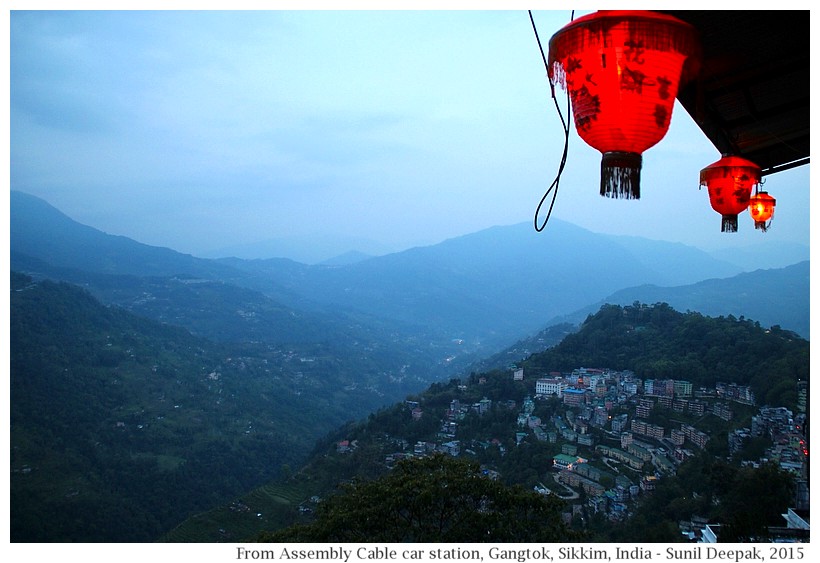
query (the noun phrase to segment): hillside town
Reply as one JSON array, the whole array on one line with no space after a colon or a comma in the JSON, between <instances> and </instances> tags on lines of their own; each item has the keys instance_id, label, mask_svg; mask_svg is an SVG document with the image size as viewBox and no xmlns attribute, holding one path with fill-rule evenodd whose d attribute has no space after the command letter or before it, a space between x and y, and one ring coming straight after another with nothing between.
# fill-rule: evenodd
<instances>
[{"instance_id":1,"label":"hillside town","mask_svg":"<svg viewBox=\"0 0 820 563\"><path fill-rule=\"evenodd\" d=\"M540 493L556 495L568 501L564 517L568 523L589 514L601 514L611 521L625 521L634 503L643 495L651 494L661 479L674 474L680 464L707 446L718 423L729 428L727 449L731 457L755 439L768 445L759 458L742 462L753 466L772 461L793 475L798 489L781 526L768 532L781 541L809 541L808 449L805 432L807 385L798 388L798 413L781 406L758 406L751 388L731 383L718 383L712 388L694 388L691 382L680 380L641 380L631 371L585 368L525 377L524 368L512 367L508 376L531 387L533 393L516 402L513 398L487 399L468 403L454 398L439 421L439 430L434 441L419 441L412 445L400 442L402 449L386 456L385 463L390 466L400 459L440 452L454 456L473 455L492 446L505 455L509 436L495 436L486 441L460 435L460 425L469 416L484 416L498 409L517 411L514 447L529 439L554 447L551 467L542 467L544 479L533 488ZM720 526L694 514L690 521L679 523L681 534L690 541L716 542ZM433 415L418 401L405 402L412 421ZM537 406L549 402L551 417L536 416ZM338 453L350 452L357 444L345 441L337 443ZM751 425L737 428L733 423L742 411ZM496 470L485 468L485 475L498 478ZM479 387L488 383L485 375L475 381ZM466 393L468 386L460 383L459 390Z\"/></svg>"}]
</instances>

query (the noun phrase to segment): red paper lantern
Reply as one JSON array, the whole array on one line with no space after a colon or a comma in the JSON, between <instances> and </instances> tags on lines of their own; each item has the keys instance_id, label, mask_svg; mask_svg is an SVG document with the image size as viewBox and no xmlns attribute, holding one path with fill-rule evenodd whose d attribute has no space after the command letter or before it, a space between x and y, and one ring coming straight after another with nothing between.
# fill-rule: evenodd
<instances>
[{"instance_id":1,"label":"red paper lantern","mask_svg":"<svg viewBox=\"0 0 820 563\"><path fill-rule=\"evenodd\" d=\"M736 156L725 156L719 160L700 171L700 186L707 186L712 208L722 215L722 232L737 232L737 215L750 206L749 205L753 187L759 183L761 178L760 168L752 162Z\"/></svg>"},{"instance_id":2,"label":"red paper lantern","mask_svg":"<svg viewBox=\"0 0 820 563\"><path fill-rule=\"evenodd\" d=\"M775 206L776 200L765 191L761 191L750 198L749 212L755 222L755 228L766 232L770 226Z\"/></svg>"},{"instance_id":3,"label":"red paper lantern","mask_svg":"<svg viewBox=\"0 0 820 563\"><path fill-rule=\"evenodd\" d=\"M580 137L588 144L602 153L600 195L636 199L640 197L640 174L643 152L660 141L667 132L679 85L697 65L700 49L696 31L691 25L671 16L645 11L600 11L572 21L552 37L549 44L549 71L551 82L556 81L569 92L576 128Z\"/></svg>"}]
</instances>

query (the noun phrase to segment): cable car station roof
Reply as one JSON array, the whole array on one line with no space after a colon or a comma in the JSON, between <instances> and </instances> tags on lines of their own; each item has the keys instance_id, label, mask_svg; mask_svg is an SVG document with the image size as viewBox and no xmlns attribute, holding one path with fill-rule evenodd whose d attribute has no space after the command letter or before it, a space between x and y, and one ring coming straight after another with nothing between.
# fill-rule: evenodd
<instances>
[{"instance_id":1,"label":"cable car station roof","mask_svg":"<svg viewBox=\"0 0 820 563\"><path fill-rule=\"evenodd\" d=\"M701 68L697 78L684 85L679 92L678 100L719 152L743 157L760 165L764 175L809 163L810 148L810 11L760 11L756 10L728 11L699 10L695 11L662 11L693 25L699 32L703 50Z\"/></svg>"}]
</instances>

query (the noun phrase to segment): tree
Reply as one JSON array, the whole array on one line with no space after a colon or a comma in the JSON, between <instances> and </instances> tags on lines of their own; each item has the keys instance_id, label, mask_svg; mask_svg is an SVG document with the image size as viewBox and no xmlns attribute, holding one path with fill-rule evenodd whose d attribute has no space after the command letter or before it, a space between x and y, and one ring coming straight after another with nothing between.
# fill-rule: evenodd
<instances>
[{"instance_id":1,"label":"tree","mask_svg":"<svg viewBox=\"0 0 820 563\"><path fill-rule=\"evenodd\" d=\"M260 535L259 541L324 543L329 542L541 542L580 541L580 536L566 527L561 520L562 501L555 497L546 497L517 486L508 487L483 475L475 462L438 453L431 457L403 460L386 476L372 481L351 483L343 487L342 492L324 501L317 511L317 518L311 523Z\"/></svg>"},{"instance_id":2,"label":"tree","mask_svg":"<svg viewBox=\"0 0 820 563\"><path fill-rule=\"evenodd\" d=\"M721 509L722 523L720 535L721 541L729 542L758 541L768 537L768 526L782 524L782 515L788 507L794 493L794 481L791 475L782 469L774 462L768 462L757 468L744 467L738 470L732 483L726 490L721 500Z\"/></svg>"}]
</instances>

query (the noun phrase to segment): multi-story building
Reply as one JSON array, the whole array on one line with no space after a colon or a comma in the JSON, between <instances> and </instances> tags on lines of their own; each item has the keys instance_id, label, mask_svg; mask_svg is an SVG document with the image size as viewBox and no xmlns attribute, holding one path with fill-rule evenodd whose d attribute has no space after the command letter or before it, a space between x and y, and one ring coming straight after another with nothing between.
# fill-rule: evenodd
<instances>
[{"instance_id":1,"label":"multi-story building","mask_svg":"<svg viewBox=\"0 0 820 563\"><path fill-rule=\"evenodd\" d=\"M560 378L539 378L536 382L535 391L537 395L548 397L554 395L562 399L565 390L568 386L564 380Z\"/></svg>"},{"instance_id":2,"label":"multi-story building","mask_svg":"<svg viewBox=\"0 0 820 563\"><path fill-rule=\"evenodd\" d=\"M706 434L689 425L681 424L681 429L686 439L692 442L696 446L702 449L705 445L709 438Z\"/></svg>"},{"instance_id":3,"label":"multi-story building","mask_svg":"<svg viewBox=\"0 0 820 563\"><path fill-rule=\"evenodd\" d=\"M651 475L641 477L640 487L643 492L647 492L654 491L656 487L658 480L657 476Z\"/></svg>"},{"instance_id":4,"label":"multi-story building","mask_svg":"<svg viewBox=\"0 0 820 563\"><path fill-rule=\"evenodd\" d=\"M650 452L645 447L640 446L633 442L633 443L629 445L626 452L640 459L645 462L651 460L652 456Z\"/></svg>"},{"instance_id":5,"label":"multi-story building","mask_svg":"<svg viewBox=\"0 0 820 563\"><path fill-rule=\"evenodd\" d=\"M492 404L492 400L485 397L482 400L474 404L472 408L480 415L482 415L490 411Z\"/></svg>"},{"instance_id":6,"label":"multi-story building","mask_svg":"<svg viewBox=\"0 0 820 563\"><path fill-rule=\"evenodd\" d=\"M445 414L448 420L454 421L462 418L461 405L459 399L455 399L451 401L450 406L448 410Z\"/></svg>"},{"instance_id":7,"label":"multi-story building","mask_svg":"<svg viewBox=\"0 0 820 563\"><path fill-rule=\"evenodd\" d=\"M673 407L673 396L662 395L664 396L657 396L656 399L658 406L668 409Z\"/></svg>"},{"instance_id":8,"label":"multi-story building","mask_svg":"<svg viewBox=\"0 0 820 563\"><path fill-rule=\"evenodd\" d=\"M637 382L633 381L623 381L620 386L623 393L629 396L633 396L637 394L639 386Z\"/></svg>"},{"instance_id":9,"label":"multi-story building","mask_svg":"<svg viewBox=\"0 0 820 563\"><path fill-rule=\"evenodd\" d=\"M683 431L678 429L670 429L670 437L671 442L677 446L682 446L685 441L685 435Z\"/></svg>"},{"instance_id":10,"label":"multi-story building","mask_svg":"<svg viewBox=\"0 0 820 563\"><path fill-rule=\"evenodd\" d=\"M688 407L689 401L686 399L679 398L675 398L672 402L672 410L682 413L686 411Z\"/></svg>"},{"instance_id":11,"label":"multi-story building","mask_svg":"<svg viewBox=\"0 0 820 563\"><path fill-rule=\"evenodd\" d=\"M749 386L740 386L734 383L727 384L720 382L716 384L716 391L719 398L721 398L746 404L755 405L755 399L754 394Z\"/></svg>"},{"instance_id":12,"label":"multi-story building","mask_svg":"<svg viewBox=\"0 0 820 563\"><path fill-rule=\"evenodd\" d=\"M712 407L712 413L716 416L726 421L730 421L733 417L733 412L727 404L721 403L714 403Z\"/></svg>"},{"instance_id":13,"label":"multi-story building","mask_svg":"<svg viewBox=\"0 0 820 563\"><path fill-rule=\"evenodd\" d=\"M604 494L605 489L602 485L571 470L564 470L559 473L559 481L564 484L571 487L580 487L586 493L591 496L596 496Z\"/></svg>"},{"instance_id":14,"label":"multi-story building","mask_svg":"<svg viewBox=\"0 0 820 563\"><path fill-rule=\"evenodd\" d=\"M614 432L622 432L627 426L628 420L628 416L626 413L622 413L613 417L611 421L611 430Z\"/></svg>"},{"instance_id":15,"label":"multi-story building","mask_svg":"<svg viewBox=\"0 0 820 563\"><path fill-rule=\"evenodd\" d=\"M679 380L676 380L673 382L674 394L677 397L691 397L693 393L693 387L691 382Z\"/></svg>"},{"instance_id":16,"label":"multi-story building","mask_svg":"<svg viewBox=\"0 0 820 563\"><path fill-rule=\"evenodd\" d=\"M778 433L782 433L784 429L791 429L793 422L792 412L788 409L784 407L761 407L759 411L758 415L752 417L751 433L755 436L766 436L771 438Z\"/></svg>"},{"instance_id":17,"label":"multi-story building","mask_svg":"<svg viewBox=\"0 0 820 563\"><path fill-rule=\"evenodd\" d=\"M534 400L528 396L524 398L522 408L522 412L527 415L531 415L535 408Z\"/></svg>"},{"instance_id":18,"label":"multi-story building","mask_svg":"<svg viewBox=\"0 0 820 563\"><path fill-rule=\"evenodd\" d=\"M583 389L572 388L568 388L563 391L563 403L568 406L580 406L585 404L586 391Z\"/></svg>"},{"instance_id":19,"label":"multi-story building","mask_svg":"<svg viewBox=\"0 0 820 563\"><path fill-rule=\"evenodd\" d=\"M646 424L646 435L652 438L658 439L659 440L663 438L665 434L665 430L662 426L651 424Z\"/></svg>"},{"instance_id":20,"label":"multi-story building","mask_svg":"<svg viewBox=\"0 0 820 563\"><path fill-rule=\"evenodd\" d=\"M579 444L591 447L594 443L594 436L591 434L577 434L577 440L578 444Z\"/></svg>"},{"instance_id":21,"label":"multi-story building","mask_svg":"<svg viewBox=\"0 0 820 563\"><path fill-rule=\"evenodd\" d=\"M443 452L448 454L456 458L460 453L460 441L456 440L455 440L441 444L439 449Z\"/></svg>"},{"instance_id":22,"label":"multi-story building","mask_svg":"<svg viewBox=\"0 0 820 563\"><path fill-rule=\"evenodd\" d=\"M600 428L606 426L609 420L609 414L605 408L601 406L594 409L592 419L591 421L592 425Z\"/></svg>"},{"instance_id":23,"label":"multi-story building","mask_svg":"<svg viewBox=\"0 0 820 563\"><path fill-rule=\"evenodd\" d=\"M689 400L687 406L687 411L691 414L697 416L702 416L706 411L708 407L708 403L698 400Z\"/></svg>"},{"instance_id":24,"label":"multi-story building","mask_svg":"<svg viewBox=\"0 0 820 563\"><path fill-rule=\"evenodd\" d=\"M674 396L675 384L674 380L644 380L644 395L661 396L666 396L670 397Z\"/></svg>"},{"instance_id":25,"label":"multi-story building","mask_svg":"<svg viewBox=\"0 0 820 563\"><path fill-rule=\"evenodd\" d=\"M645 463L643 460L623 450L600 444L595 447L597 452L606 457L609 457L626 464L631 468L637 470L641 470Z\"/></svg>"},{"instance_id":26,"label":"multi-story building","mask_svg":"<svg viewBox=\"0 0 820 563\"><path fill-rule=\"evenodd\" d=\"M735 454L742 448L745 441L751 437L751 432L749 428L741 428L729 433L728 438L729 454Z\"/></svg>"},{"instance_id":27,"label":"multi-story building","mask_svg":"<svg viewBox=\"0 0 820 563\"><path fill-rule=\"evenodd\" d=\"M642 399L640 403L636 407L635 412L635 416L639 418L645 418L649 417L652 409L652 405L647 405L645 399Z\"/></svg>"},{"instance_id":28,"label":"multi-story building","mask_svg":"<svg viewBox=\"0 0 820 563\"><path fill-rule=\"evenodd\" d=\"M633 433L648 436L653 438L660 439L664 437L665 431L663 427L645 422L637 419L633 419L630 428Z\"/></svg>"},{"instance_id":29,"label":"multi-story building","mask_svg":"<svg viewBox=\"0 0 820 563\"><path fill-rule=\"evenodd\" d=\"M561 434L562 438L568 441L575 442L577 441L577 437L578 435L575 431L568 427L561 428Z\"/></svg>"},{"instance_id":30,"label":"multi-story building","mask_svg":"<svg viewBox=\"0 0 820 563\"><path fill-rule=\"evenodd\" d=\"M576 464L586 463L588 461L586 459L576 456L571 456L564 454L558 454L553 457L553 464L556 468L561 469L572 470Z\"/></svg>"}]
</instances>

